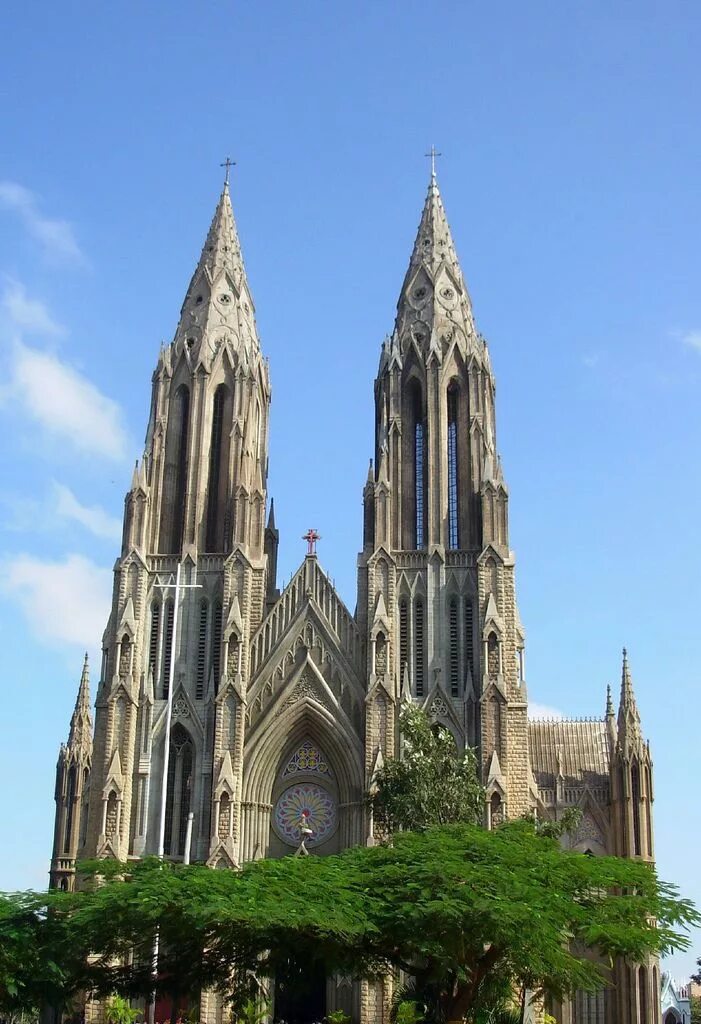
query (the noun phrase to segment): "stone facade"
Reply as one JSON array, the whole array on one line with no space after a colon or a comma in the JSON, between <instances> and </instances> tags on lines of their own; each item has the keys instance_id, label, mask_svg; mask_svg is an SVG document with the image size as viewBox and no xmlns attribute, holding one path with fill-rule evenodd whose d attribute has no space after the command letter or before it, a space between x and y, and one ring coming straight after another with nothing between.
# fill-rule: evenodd
<instances>
[{"instance_id":1,"label":"stone facade","mask_svg":"<svg viewBox=\"0 0 701 1024\"><path fill-rule=\"evenodd\" d=\"M476 747L486 792L486 825L534 810L556 818L566 807L581 806L583 820L570 844L592 852L652 858L652 765L642 735L626 660L618 723L610 705L602 721L528 723L524 632L516 604L514 555L509 546L508 493L496 443L495 384L486 340L479 334L436 180L432 176L391 333L382 345L375 387L375 451L363 492L363 545L358 560L358 610L349 613L312 549L281 593L276 584L278 533L267 491L270 388L227 184L223 190L171 344L161 350L155 371L145 449L125 500L123 543L115 569L112 610L105 632L93 735L85 665L68 744L59 755L51 885L74 886L77 856L131 858L159 852L176 859L184 857L191 815L191 857L218 869L292 851L304 837L311 853L324 854L373 839L365 797L378 765L398 751L398 714L401 700L415 700L463 746ZM559 1010L562 1020L578 1024L648 1024L659 992L658 965L616 966L615 988L593 1001L583 996ZM365 1023L388 1019L391 984L326 981L326 1010L344 1007ZM203 1015L213 1023L223 1011L210 993L203 998ZM176 607L175 574L182 584Z\"/></svg>"}]
</instances>

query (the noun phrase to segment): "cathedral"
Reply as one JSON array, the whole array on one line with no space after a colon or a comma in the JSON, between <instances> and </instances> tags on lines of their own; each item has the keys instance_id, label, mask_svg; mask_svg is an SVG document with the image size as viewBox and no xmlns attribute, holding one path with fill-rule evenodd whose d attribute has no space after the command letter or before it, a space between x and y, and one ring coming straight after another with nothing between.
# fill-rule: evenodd
<instances>
[{"instance_id":1,"label":"cathedral","mask_svg":"<svg viewBox=\"0 0 701 1024\"><path fill-rule=\"evenodd\" d=\"M555 820L569 807L582 810L580 825L565 841L573 849L653 860L652 767L624 651L619 708L608 693L603 718L529 722L524 630L516 603L514 554L509 545L509 495L496 443L495 384L487 343L478 330L437 182L433 172L390 333L381 347L375 386L375 451L362 492L362 533L355 612L345 606L316 555L314 530L308 533L308 553L282 592L275 581L279 536L267 487L271 385L231 202L228 175L169 345L161 350L155 369L145 447L125 499L123 532L92 720L87 658L67 741L59 752L51 886L72 889L78 857L112 857L126 860L156 853L229 870L252 858L283 856L301 847L318 856L374 840L366 797L378 767L398 752L398 714L403 701L414 701L462 747L475 747L485 788L485 825L532 812ZM659 970L651 963L614 965L608 988L551 1008L560 1024L654 1024L659 1018ZM382 983L325 978L311 1020L341 1007L359 1024L388 1024L390 1000ZM202 995L201 1020L221 1024L223 1011L213 995ZM293 1017L276 1005L275 1019Z\"/></svg>"}]
</instances>

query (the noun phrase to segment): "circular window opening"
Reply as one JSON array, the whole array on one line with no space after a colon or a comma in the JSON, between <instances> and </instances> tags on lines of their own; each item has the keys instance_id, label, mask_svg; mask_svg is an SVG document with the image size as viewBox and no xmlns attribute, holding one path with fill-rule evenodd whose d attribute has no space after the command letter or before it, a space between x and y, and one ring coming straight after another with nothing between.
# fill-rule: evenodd
<instances>
[{"instance_id":1,"label":"circular window opening","mask_svg":"<svg viewBox=\"0 0 701 1024\"><path fill-rule=\"evenodd\" d=\"M304 783L289 787L281 794L276 803L273 814L273 826L280 839L292 846L298 846L304 837L307 847L319 845L329 839L337 828L337 808L335 800L329 791L315 784Z\"/></svg>"}]
</instances>

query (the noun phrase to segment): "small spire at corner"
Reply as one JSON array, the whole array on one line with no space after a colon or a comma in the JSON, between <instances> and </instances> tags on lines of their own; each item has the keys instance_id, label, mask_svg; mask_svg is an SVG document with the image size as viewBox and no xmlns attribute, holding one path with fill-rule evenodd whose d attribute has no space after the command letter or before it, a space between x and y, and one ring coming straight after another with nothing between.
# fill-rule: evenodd
<instances>
[{"instance_id":1,"label":"small spire at corner","mask_svg":"<svg viewBox=\"0 0 701 1024\"><path fill-rule=\"evenodd\" d=\"M613 704L612 695L611 685L607 684L606 716L606 718L613 718L614 714L614 708Z\"/></svg>"}]
</instances>

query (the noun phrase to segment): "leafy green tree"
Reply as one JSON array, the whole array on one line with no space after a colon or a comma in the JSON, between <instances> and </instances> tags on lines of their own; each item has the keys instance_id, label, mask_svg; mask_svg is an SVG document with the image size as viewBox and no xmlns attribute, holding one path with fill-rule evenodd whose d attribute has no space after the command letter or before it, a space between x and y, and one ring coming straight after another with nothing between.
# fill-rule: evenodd
<instances>
[{"instance_id":1,"label":"leafy green tree","mask_svg":"<svg viewBox=\"0 0 701 1024\"><path fill-rule=\"evenodd\" d=\"M701 998L696 996L692 996L690 1001L691 1007L691 1024L701 1024Z\"/></svg>"},{"instance_id":2,"label":"leafy green tree","mask_svg":"<svg viewBox=\"0 0 701 1024\"><path fill-rule=\"evenodd\" d=\"M432 1019L488 1021L496 992L527 990L561 996L575 988L594 989L603 983L597 964L575 950L595 949L605 957L624 955L636 961L688 945L680 929L700 920L694 909L644 863L615 858L593 858L562 850L557 840L538 834L532 823L517 820L492 831L465 824L395 834L392 845L354 848L334 856L257 861L234 873L144 860L133 865L100 865L100 871L114 873L95 889L71 894L53 893L40 897L52 907L44 922L60 921L62 947L39 935L41 948L71 984L107 993L148 994L151 988L150 955L155 927L160 931L159 985L164 992L175 978L182 994L213 985L229 996L256 973L272 976L294 961L366 977L400 969L415 977L419 990L432 993ZM90 952L94 956L78 972L75 965Z\"/></svg>"},{"instance_id":3,"label":"leafy green tree","mask_svg":"<svg viewBox=\"0 0 701 1024\"><path fill-rule=\"evenodd\" d=\"M66 1006L72 993L72 978L79 973L79 966L65 941L64 922L59 918L47 916L46 911L47 896L30 893L0 894L0 1018L16 1019L26 1015L36 1017L40 1007L47 1003L62 1008Z\"/></svg>"},{"instance_id":4,"label":"leafy green tree","mask_svg":"<svg viewBox=\"0 0 701 1024\"><path fill-rule=\"evenodd\" d=\"M388 760L374 778L372 801L375 825L380 832L391 833L400 830L422 831L436 825L480 822L484 814L484 791L478 780L476 756L471 749L459 754L452 736L446 729L432 726L426 713L413 705L405 705L400 716L400 732L402 739L402 757Z\"/></svg>"},{"instance_id":5,"label":"leafy green tree","mask_svg":"<svg viewBox=\"0 0 701 1024\"><path fill-rule=\"evenodd\" d=\"M134 1024L137 1018L140 1014L138 1010L132 1008L128 1000L123 997L117 995L109 999L105 1008L106 1018L109 1024Z\"/></svg>"}]
</instances>

